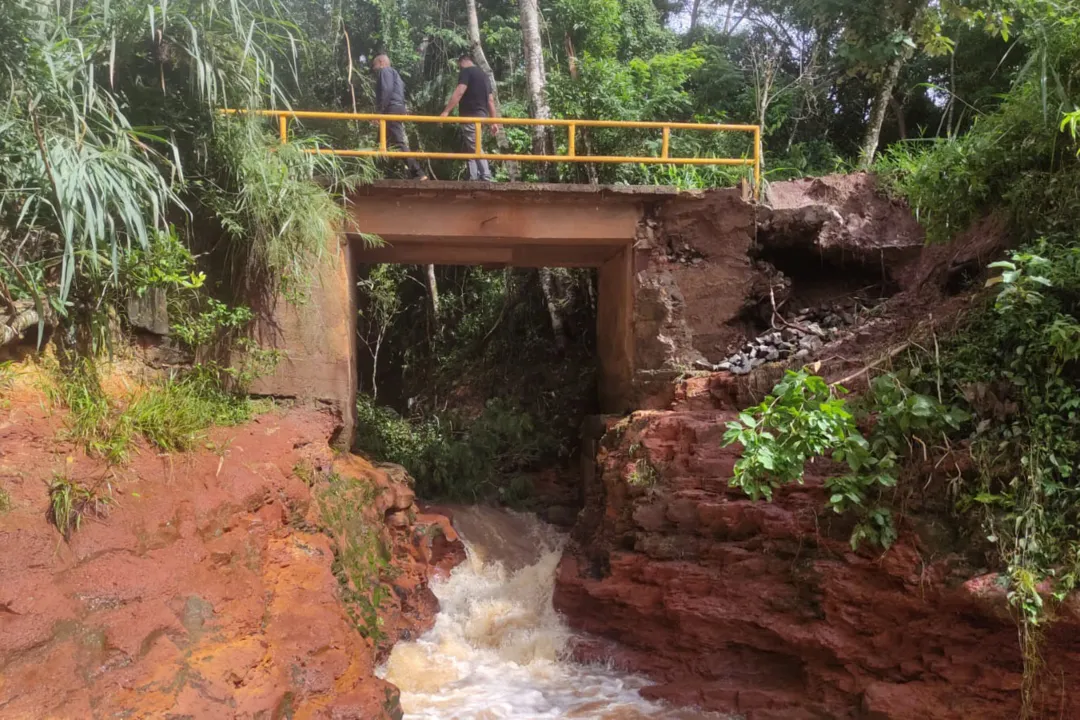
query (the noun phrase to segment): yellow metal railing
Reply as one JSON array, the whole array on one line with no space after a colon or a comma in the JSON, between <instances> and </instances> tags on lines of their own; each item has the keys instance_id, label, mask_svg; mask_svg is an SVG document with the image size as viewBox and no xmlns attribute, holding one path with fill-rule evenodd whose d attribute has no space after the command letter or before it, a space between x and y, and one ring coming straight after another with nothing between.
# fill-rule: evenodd
<instances>
[{"instance_id":1,"label":"yellow metal railing","mask_svg":"<svg viewBox=\"0 0 1080 720\"><path fill-rule=\"evenodd\" d=\"M478 118L308 111L274 110L256 110L256 114L277 119L281 144L288 143L288 123L290 119L309 119L378 122L379 149L345 150L329 148L310 149L306 152L357 157L371 157L462 160L477 159L505 161L625 163L655 164L749 166L753 168L755 190L761 186L761 131L758 125L555 119L511 118ZM476 152L432 152L391 150L387 146L387 122L475 124ZM521 126L550 126L568 128L567 154L548 155L487 153L482 150L482 127L494 124ZM583 155L576 152L576 137L578 128L658 129L662 131L662 146L659 157ZM753 156L748 158L721 158L675 157L670 155L671 130L715 132L743 132L753 136ZM243 110L228 109L223 112L230 114L248 112Z\"/></svg>"}]
</instances>

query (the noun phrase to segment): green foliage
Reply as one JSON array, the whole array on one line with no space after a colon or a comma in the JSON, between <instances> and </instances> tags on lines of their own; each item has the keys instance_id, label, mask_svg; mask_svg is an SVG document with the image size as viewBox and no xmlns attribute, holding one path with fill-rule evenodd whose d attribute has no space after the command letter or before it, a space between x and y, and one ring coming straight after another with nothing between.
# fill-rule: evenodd
<instances>
[{"instance_id":1,"label":"green foliage","mask_svg":"<svg viewBox=\"0 0 1080 720\"><path fill-rule=\"evenodd\" d=\"M240 281L256 285L281 283L286 291L302 291L321 259L328 242L347 215L338 197L324 189L323 183L336 190L346 191L371 178L371 165L358 163L348 168L334 156L305 152L319 147L319 140L295 138L285 146L278 145L259 119L217 120L209 143L213 177L195 182L202 192L201 200L215 215L229 237Z\"/></svg>"},{"instance_id":2,"label":"green foliage","mask_svg":"<svg viewBox=\"0 0 1080 720\"><path fill-rule=\"evenodd\" d=\"M110 463L120 463L126 460L134 436L130 424L116 421L120 411L109 399L102 387L97 365L90 358L77 358L66 367L55 364L46 366L52 382L45 388L51 402L68 410L65 420L67 439L84 447L89 456L106 458Z\"/></svg>"},{"instance_id":3,"label":"green foliage","mask_svg":"<svg viewBox=\"0 0 1080 720\"><path fill-rule=\"evenodd\" d=\"M174 292L195 291L203 287L206 280L205 273L196 271L194 255L180 240L173 225L166 230L154 233L147 248L134 248L123 256L120 272L124 280L124 289L131 294L140 297L151 289L160 289Z\"/></svg>"},{"instance_id":4,"label":"green foliage","mask_svg":"<svg viewBox=\"0 0 1080 720\"><path fill-rule=\"evenodd\" d=\"M135 395L117 420L119 426L129 426L156 447L166 452L185 451L193 449L204 436L204 432L208 427L237 425L251 419L254 408L248 399L223 389L220 371L213 365L202 365L179 377L172 377Z\"/></svg>"},{"instance_id":5,"label":"green foliage","mask_svg":"<svg viewBox=\"0 0 1080 720\"><path fill-rule=\"evenodd\" d=\"M633 464L630 471L627 476L627 481L631 486L647 488L655 486L660 477L659 472L653 464L646 458L638 458Z\"/></svg>"},{"instance_id":6,"label":"green foliage","mask_svg":"<svg viewBox=\"0 0 1080 720\"><path fill-rule=\"evenodd\" d=\"M535 271L438 267L439 311L435 318L426 289L422 268L376 267L361 285L361 340L369 350L378 350L382 333L378 383L368 380L371 366L361 368L362 390L370 396L378 388L377 401L367 397L360 402L357 447L376 457L404 464L417 479L421 492L458 499L497 498L523 505L530 491L525 473L571 461L583 417L595 410L595 363L592 348L595 319L589 303L596 290L589 271L552 270L553 298L564 320L568 343L562 348L555 342L549 312ZM381 321L392 321L386 330Z\"/></svg>"},{"instance_id":7,"label":"green foliage","mask_svg":"<svg viewBox=\"0 0 1080 720\"><path fill-rule=\"evenodd\" d=\"M890 511L883 503L884 490L897 486L901 459L916 437L939 435L949 429L957 429L968 420L964 411L946 407L929 397L912 392L891 375L876 377L864 402L854 409L841 395L847 392L803 371L789 371L761 404L742 413L737 421L730 422L724 440L726 445L740 443L744 449L730 484L741 489L753 499L772 500L775 489L794 482L802 483L807 461L830 456L833 461L847 463L848 473L827 479L825 485L830 494L826 505L838 513L854 512L859 519L850 541L855 548L865 539L886 548L897 538ZM859 429L860 421L872 421L873 428L868 439Z\"/></svg>"},{"instance_id":8,"label":"green foliage","mask_svg":"<svg viewBox=\"0 0 1080 720\"><path fill-rule=\"evenodd\" d=\"M84 447L91 456L104 458L111 463L123 463L128 459L135 438L141 436L157 448L166 452L190 450L195 447L206 429L215 425L236 425L251 418L254 406L246 397L224 389L222 370L211 364L197 366L191 370L138 390L121 404L109 397L102 387L97 367L90 358L78 358L67 367L55 366L51 368L52 382L47 390L52 402L69 410L65 419L68 439Z\"/></svg>"},{"instance_id":9,"label":"green foliage","mask_svg":"<svg viewBox=\"0 0 1080 720\"><path fill-rule=\"evenodd\" d=\"M10 494L6 489L0 487L0 515L1 515L7 512L11 509L12 505Z\"/></svg>"},{"instance_id":10,"label":"green foliage","mask_svg":"<svg viewBox=\"0 0 1080 720\"><path fill-rule=\"evenodd\" d=\"M1057 3L1037 1L1001 4L1022 19L1021 40L1031 51L1026 63L1017 70L1014 83L996 111L979 116L967 134L919 147L914 144L894 146L876 167L889 191L907 200L916 211L932 241L947 241L989 210L1005 211L1017 236L1031 241L1041 234L1073 229L1080 220L1080 167L1076 137L1068 133L1074 126L1070 119L1076 107L1075 88L1080 76L1080 26L1075 19L1079 9L1074 2Z\"/></svg>"},{"instance_id":11,"label":"green foliage","mask_svg":"<svg viewBox=\"0 0 1080 720\"><path fill-rule=\"evenodd\" d=\"M1076 462L1080 449L1077 361L1080 357L1080 256L1075 233L1080 220L1080 164L1077 160L1076 88L1080 55L1080 24L1076 3L1032 1L999 4L1015 16L1026 58L1016 69L1013 85L996 111L979 116L967 134L916 150L911 146L895 147L878 165L887 189L911 202L933 241L947 241L989 211L1004 212L1021 247L1007 260L991 264L993 297L973 310L961 331L944 343L933 383L940 397L971 409L973 432L953 439L968 443L977 471L953 479L960 516L978 519L997 552L1018 622L1025 666L1023 692L1025 717L1031 715L1042 665L1039 644L1056 602L1074 590L1080 577L1080 536L1078 532ZM973 17L1008 28L1007 18ZM911 376L911 383L927 385L927 379Z\"/></svg>"},{"instance_id":12,"label":"green foliage","mask_svg":"<svg viewBox=\"0 0 1080 720\"><path fill-rule=\"evenodd\" d=\"M1080 357L1080 247L1071 236L1042 239L993 267L1003 272L991 281L998 289L993 305L978 316L950 350L949 372L981 418L972 446L983 470L970 494L970 504L987 508L988 534L998 541L1013 577L1031 574L1038 578L1053 578L1058 592L1070 592L1080 577L1080 519L1075 501L1080 494L1075 463L1080 454L1080 392L1077 385L1076 364ZM1044 614L1038 610L1042 600L1023 583L1014 584L1015 599L1035 623Z\"/></svg>"},{"instance_id":13,"label":"green foliage","mask_svg":"<svg viewBox=\"0 0 1080 720\"><path fill-rule=\"evenodd\" d=\"M84 517L97 518L105 518L113 502L111 488L106 482L103 489L100 484L92 487L71 479L65 474L56 473L49 487L50 505L48 517L61 533L65 540L70 540L71 535L80 529Z\"/></svg>"},{"instance_id":14,"label":"green foliage","mask_svg":"<svg viewBox=\"0 0 1080 720\"><path fill-rule=\"evenodd\" d=\"M358 400L358 421L357 446L370 455L403 465L416 480L418 494L431 498L475 501L493 497L508 501L521 500L511 494L513 474L527 469L548 450L551 438L534 426L532 418L509 401L497 398L489 401L479 415L471 419L447 413L416 423L400 417L390 409L376 406L366 395Z\"/></svg>"},{"instance_id":15,"label":"green foliage","mask_svg":"<svg viewBox=\"0 0 1080 720\"><path fill-rule=\"evenodd\" d=\"M316 496L322 526L334 541L335 560L333 570L340 583L347 610L358 631L378 644L386 638L378 612L391 591L381 582L389 568L389 555L377 528L367 522L379 490L368 481L345 477L331 473L325 486Z\"/></svg>"},{"instance_id":16,"label":"green foliage","mask_svg":"<svg viewBox=\"0 0 1080 720\"><path fill-rule=\"evenodd\" d=\"M943 140L920 149L912 145L893 146L876 166L887 190L905 199L912 206L932 241L941 242L951 239L992 208L1005 211L1013 226L1022 235L1046 231L1080 220L1080 170L1075 159L1075 147L1064 141L1057 121L1048 122L1038 107L1039 84L1028 83L1009 96L998 113L980 118L970 132L957 140Z\"/></svg>"},{"instance_id":17,"label":"green foliage","mask_svg":"<svg viewBox=\"0 0 1080 720\"><path fill-rule=\"evenodd\" d=\"M196 270L194 255L179 239L174 228L170 226L168 232L156 233L150 246L146 251L135 249L125 257L121 276L125 290L130 296L141 297L151 290L164 290L166 295L172 335L191 350L199 350L223 345L257 359L269 352L258 350L251 339L242 336L254 319L254 313L246 305L231 306L201 292L206 280L206 274ZM241 382L240 387L246 387L250 382ZM264 368L263 373L271 368Z\"/></svg>"},{"instance_id":18,"label":"green foliage","mask_svg":"<svg viewBox=\"0 0 1080 720\"><path fill-rule=\"evenodd\" d=\"M206 346L219 337L222 332L236 331L246 328L255 317L248 307L238 307L232 308L223 303L212 298L206 298L205 309L193 316L181 319L173 324L172 331L178 339L193 348Z\"/></svg>"},{"instance_id":19,"label":"green foliage","mask_svg":"<svg viewBox=\"0 0 1080 720\"><path fill-rule=\"evenodd\" d=\"M370 165L302 153L313 145L302 128L293 127L297 143L281 150L259 123L218 119L219 108L287 104L302 86L299 62L305 45L304 32L290 17L293 3L264 0L230 3L219 0L179 0L145 3L124 0L72 4L71 8L25 0L12 0L0 12L7 42L0 52L0 262L0 290L17 298L32 298L40 307L49 303L64 323L90 327L94 351L103 348L111 319L130 295L140 296L150 288L167 289L170 305L191 301L206 279L191 268L194 259L165 221L182 223L182 236L195 243L216 220L230 238L237 294L263 292L283 285L291 298L301 298L330 232L343 213L334 193L370 173Z\"/></svg>"}]
</instances>

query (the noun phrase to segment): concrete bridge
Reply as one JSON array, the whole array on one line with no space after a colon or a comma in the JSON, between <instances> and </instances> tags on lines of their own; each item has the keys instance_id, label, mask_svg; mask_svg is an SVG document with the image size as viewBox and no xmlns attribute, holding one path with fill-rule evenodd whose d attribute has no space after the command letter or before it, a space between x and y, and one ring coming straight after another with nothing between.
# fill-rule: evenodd
<instances>
[{"instance_id":1,"label":"concrete bridge","mask_svg":"<svg viewBox=\"0 0 1080 720\"><path fill-rule=\"evenodd\" d=\"M357 267L372 263L598 268L597 334L600 405L605 412L617 413L647 405L651 386L685 369L696 359L715 356L727 321L736 318L749 281L747 251L753 235L754 208L745 189L680 192L670 188L575 185L387 181L360 188L350 198L352 221L330 244L330 257L313 286L309 302L296 308L279 299L257 328L261 344L282 349L286 356L273 375L260 380L253 389L257 393L322 401L340 409L346 437L351 437L357 384L356 287ZM387 244L378 248L365 247L359 233L377 234Z\"/></svg>"}]
</instances>

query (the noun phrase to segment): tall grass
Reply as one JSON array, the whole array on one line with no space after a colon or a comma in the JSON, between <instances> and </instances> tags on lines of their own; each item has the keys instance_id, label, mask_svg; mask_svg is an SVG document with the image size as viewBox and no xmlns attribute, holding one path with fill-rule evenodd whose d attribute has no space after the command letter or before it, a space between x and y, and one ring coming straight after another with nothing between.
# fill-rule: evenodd
<instances>
[{"instance_id":1,"label":"tall grass","mask_svg":"<svg viewBox=\"0 0 1080 720\"><path fill-rule=\"evenodd\" d=\"M82 447L90 455L117 465L127 461L138 437L165 452L187 451L195 448L210 427L237 425L250 419L256 411L254 403L245 396L224 390L222 374L213 365L199 366L186 373L171 377L138 390L128 397L113 399L102 388L97 368L92 359L80 358L69 367L61 369L58 365L51 368L52 381L47 390L52 403L67 409L66 438Z\"/></svg>"},{"instance_id":2,"label":"tall grass","mask_svg":"<svg viewBox=\"0 0 1080 720\"><path fill-rule=\"evenodd\" d=\"M106 483L91 487L74 480L63 474L56 474L49 487L50 503L48 517L61 533L65 540L69 540L72 534L80 529L84 517L105 518L113 502L110 486Z\"/></svg>"},{"instance_id":3,"label":"tall grass","mask_svg":"<svg viewBox=\"0 0 1080 720\"><path fill-rule=\"evenodd\" d=\"M342 214L324 180L334 183L352 178L335 158L310 158L293 147L270 153L273 142L258 126L216 121L219 107L286 106L300 84L298 61L305 39L277 0L119 0L55 4L30 0L9 0L0 5L4 41L0 45L0 282L15 295L34 297L40 309L47 302L60 316L101 314L123 292L122 259L134 250L146 250L167 217L176 222L192 208L209 209L223 226L246 270L269 282L283 275L294 283L308 278L330 227Z\"/></svg>"},{"instance_id":4,"label":"tall grass","mask_svg":"<svg viewBox=\"0 0 1080 720\"><path fill-rule=\"evenodd\" d=\"M374 178L373 164L363 163L346 165L334 156L304 152L319 147L318 139L297 139L285 146L278 146L259 119L218 119L209 143L211 163L215 168L206 181L202 201L215 214L229 238L234 267L246 281L268 286L279 280L292 287L307 280L322 256L329 239L346 217L346 211L336 192L348 190Z\"/></svg>"}]
</instances>

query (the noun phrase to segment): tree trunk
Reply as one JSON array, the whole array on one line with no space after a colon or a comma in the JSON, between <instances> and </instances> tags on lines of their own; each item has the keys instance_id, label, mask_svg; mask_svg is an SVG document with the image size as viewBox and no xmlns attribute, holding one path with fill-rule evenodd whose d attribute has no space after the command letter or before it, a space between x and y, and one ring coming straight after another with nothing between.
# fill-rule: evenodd
<instances>
[{"instance_id":1,"label":"tree trunk","mask_svg":"<svg viewBox=\"0 0 1080 720\"><path fill-rule=\"evenodd\" d=\"M890 106L895 116L899 138L902 140L907 140L907 136L906 117L905 119L903 104L894 97L890 97Z\"/></svg>"},{"instance_id":2,"label":"tree trunk","mask_svg":"<svg viewBox=\"0 0 1080 720\"><path fill-rule=\"evenodd\" d=\"M520 12L520 20L523 36L526 82L531 114L533 118L544 120L552 117L546 96L546 76L541 36L538 0L519 0ZM533 154L549 155L553 147L551 128L546 126L535 126L533 132Z\"/></svg>"},{"instance_id":3,"label":"tree trunk","mask_svg":"<svg viewBox=\"0 0 1080 720\"><path fill-rule=\"evenodd\" d=\"M689 23L689 32L693 33L700 21L700 13L705 0L693 0L691 8Z\"/></svg>"},{"instance_id":4,"label":"tree trunk","mask_svg":"<svg viewBox=\"0 0 1080 720\"><path fill-rule=\"evenodd\" d=\"M569 69L570 75L574 82L578 82L580 78L578 68L578 62L572 39L567 33L564 38L565 49L567 53ZM598 172L595 163L584 163L586 175L590 184L595 185L599 184ZM583 145L586 155L592 155L592 145L588 127L580 128L580 134L583 140Z\"/></svg>"},{"instance_id":5,"label":"tree trunk","mask_svg":"<svg viewBox=\"0 0 1080 720\"><path fill-rule=\"evenodd\" d=\"M493 72L484 52L481 40L476 0L466 0L468 24L468 31L473 55L477 65L482 69L487 76L497 111L502 113L496 82ZM496 137L496 144L501 154L509 154L509 143L506 135L505 128L500 127ZM508 161L505 165L510 180L515 183L520 177L518 163Z\"/></svg>"},{"instance_id":6,"label":"tree trunk","mask_svg":"<svg viewBox=\"0 0 1080 720\"><path fill-rule=\"evenodd\" d=\"M954 111L956 99L955 89L956 71L955 65L956 49L955 44L950 55L950 96L947 110L948 118L948 133L947 137L951 140L954 136Z\"/></svg>"},{"instance_id":7,"label":"tree trunk","mask_svg":"<svg viewBox=\"0 0 1080 720\"><path fill-rule=\"evenodd\" d=\"M433 326L436 336L440 331L440 304L435 267L433 264L429 264L424 267L425 273L425 281L428 291L431 305Z\"/></svg>"},{"instance_id":8,"label":"tree trunk","mask_svg":"<svg viewBox=\"0 0 1080 720\"><path fill-rule=\"evenodd\" d=\"M566 346L566 338L563 319L556 300L557 294L553 274L551 268L540 268L538 272L541 287L550 318L556 346L560 350L564 350Z\"/></svg>"},{"instance_id":9,"label":"tree trunk","mask_svg":"<svg viewBox=\"0 0 1080 720\"><path fill-rule=\"evenodd\" d=\"M911 53L905 46L890 62L886 69L877 93L873 101L869 120L861 146L860 155L860 168L867 169L871 167L879 145L881 130L884 122L885 116L902 68Z\"/></svg>"},{"instance_id":10,"label":"tree trunk","mask_svg":"<svg viewBox=\"0 0 1080 720\"><path fill-rule=\"evenodd\" d=\"M736 0L729 0L725 17L723 28L723 33L725 36L730 34L734 31L735 27L732 22L734 15ZM741 17L735 24L737 26L742 20Z\"/></svg>"}]
</instances>

